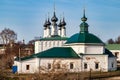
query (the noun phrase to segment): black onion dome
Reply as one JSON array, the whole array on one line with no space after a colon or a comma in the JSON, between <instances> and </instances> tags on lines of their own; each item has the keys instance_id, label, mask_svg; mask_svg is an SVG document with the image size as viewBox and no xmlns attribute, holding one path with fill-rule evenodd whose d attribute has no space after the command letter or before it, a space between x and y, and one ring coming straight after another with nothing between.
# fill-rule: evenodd
<instances>
[{"instance_id":1,"label":"black onion dome","mask_svg":"<svg viewBox=\"0 0 120 80\"><path fill-rule=\"evenodd\" d=\"M54 14L52 18L51 19L52 22L57 22L58 20L58 19L55 14L55 11Z\"/></svg>"},{"instance_id":2,"label":"black onion dome","mask_svg":"<svg viewBox=\"0 0 120 80\"><path fill-rule=\"evenodd\" d=\"M58 27L62 27L61 21L60 19L60 24L59 22Z\"/></svg>"},{"instance_id":3,"label":"black onion dome","mask_svg":"<svg viewBox=\"0 0 120 80\"><path fill-rule=\"evenodd\" d=\"M64 17L62 23L61 21L62 26L65 26L66 24L65 19L64 21Z\"/></svg>"},{"instance_id":4,"label":"black onion dome","mask_svg":"<svg viewBox=\"0 0 120 80\"><path fill-rule=\"evenodd\" d=\"M46 27L47 27L47 20L46 20L43 26Z\"/></svg>"},{"instance_id":5,"label":"black onion dome","mask_svg":"<svg viewBox=\"0 0 120 80\"><path fill-rule=\"evenodd\" d=\"M51 26L51 22L49 21L49 17L48 20L46 24L49 26L50 24Z\"/></svg>"}]
</instances>

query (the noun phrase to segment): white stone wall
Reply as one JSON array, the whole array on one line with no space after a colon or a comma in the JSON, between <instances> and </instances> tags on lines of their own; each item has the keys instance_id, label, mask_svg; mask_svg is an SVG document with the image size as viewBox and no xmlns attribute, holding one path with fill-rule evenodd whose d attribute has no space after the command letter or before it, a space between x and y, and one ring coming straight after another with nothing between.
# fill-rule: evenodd
<instances>
[{"instance_id":1,"label":"white stone wall","mask_svg":"<svg viewBox=\"0 0 120 80\"><path fill-rule=\"evenodd\" d=\"M104 46L100 44L101 45L97 44L90 44L92 45L88 44L83 44L73 43L75 44L65 45L67 47L72 47L75 52L79 54L81 53L86 54L103 54L104 52Z\"/></svg>"},{"instance_id":2,"label":"white stone wall","mask_svg":"<svg viewBox=\"0 0 120 80\"><path fill-rule=\"evenodd\" d=\"M110 50L113 54L113 55L117 54L117 59L116 57L117 61L120 61L120 50Z\"/></svg>"},{"instance_id":3,"label":"white stone wall","mask_svg":"<svg viewBox=\"0 0 120 80\"><path fill-rule=\"evenodd\" d=\"M86 45L85 48L85 53L88 54L103 54L104 52L104 47L103 46L93 45Z\"/></svg>"},{"instance_id":4,"label":"white stone wall","mask_svg":"<svg viewBox=\"0 0 120 80\"><path fill-rule=\"evenodd\" d=\"M22 61L23 62L18 62L14 63L15 66L15 63L18 67L18 73L33 73L41 71L42 72L49 71L53 68L49 69L48 68L48 64L50 64L54 65L54 68L58 62L60 64L60 68L59 70L62 69L61 70L73 72L77 72L81 71L81 60L79 59L47 59L49 58L45 59L35 58L34 59ZM70 63L73 63L73 69L70 69ZM29 65L29 70L26 69L26 66Z\"/></svg>"},{"instance_id":5,"label":"white stone wall","mask_svg":"<svg viewBox=\"0 0 120 80\"><path fill-rule=\"evenodd\" d=\"M68 59L65 58L61 59L40 59L40 66L46 69L48 69L49 72L48 65L49 64L55 65L53 66L55 67L58 62L60 64L60 68L64 70L66 70L72 72L77 72L81 71L81 60L79 59ZM70 63L73 63L74 67L73 69L70 69Z\"/></svg>"},{"instance_id":6,"label":"white stone wall","mask_svg":"<svg viewBox=\"0 0 120 80\"><path fill-rule=\"evenodd\" d=\"M61 30L61 36L64 37L66 36L66 30L67 29L63 28Z\"/></svg>"},{"instance_id":7,"label":"white stone wall","mask_svg":"<svg viewBox=\"0 0 120 80\"><path fill-rule=\"evenodd\" d=\"M14 65L17 65L18 70L16 71L19 73L35 73L37 70L37 66L36 68L37 64L36 61L37 63L37 58L33 58L35 59L27 60L19 62L18 61L14 62ZM29 65L29 69L27 71L27 65Z\"/></svg>"},{"instance_id":8,"label":"white stone wall","mask_svg":"<svg viewBox=\"0 0 120 80\"><path fill-rule=\"evenodd\" d=\"M108 55L103 55L99 54L101 55L85 55L80 57L82 58L78 59L74 59L62 58L36 58L28 60L23 61L19 63L20 62L15 61L14 65L17 65L18 67L18 73L31 73L40 72L38 71L44 72L52 70L53 66L54 66L54 70L57 70L56 67L55 69L56 64L60 64L60 69L58 69L58 70L62 70L66 71L64 70L71 72L89 71L90 71L90 69L93 71L101 71L105 72L113 70L116 70L116 67L115 58L109 58L108 60ZM73 63L73 69L70 69L70 63ZM51 65L52 68L50 69L48 69L48 64L52 64ZM98 67L96 70L95 65L97 63L98 63ZM26 65L29 65L29 70L26 69ZM87 64L87 68L85 69L84 65L85 63ZM111 63L115 63L113 65L113 67L111 67Z\"/></svg>"},{"instance_id":9,"label":"white stone wall","mask_svg":"<svg viewBox=\"0 0 120 80\"><path fill-rule=\"evenodd\" d=\"M47 37L46 33L46 29L44 29L43 33L43 37Z\"/></svg>"},{"instance_id":10,"label":"white stone wall","mask_svg":"<svg viewBox=\"0 0 120 80\"><path fill-rule=\"evenodd\" d=\"M112 57L108 59L108 70L111 71L117 70L117 63L116 58Z\"/></svg>"},{"instance_id":11,"label":"white stone wall","mask_svg":"<svg viewBox=\"0 0 120 80\"><path fill-rule=\"evenodd\" d=\"M34 46L35 53L39 53L37 52L41 51L41 42L39 41L35 41L35 45L34 43L35 48Z\"/></svg>"},{"instance_id":12,"label":"white stone wall","mask_svg":"<svg viewBox=\"0 0 120 80\"><path fill-rule=\"evenodd\" d=\"M60 47L67 41L65 40L52 40L48 41L36 41L35 44L35 53L36 53L49 49L53 47Z\"/></svg>"},{"instance_id":13,"label":"white stone wall","mask_svg":"<svg viewBox=\"0 0 120 80\"><path fill-rule=\"evenodd\" d=\"M104 72L108 71L108 55L84 55L82 59L82 67L83 69L81 70L86 71L90 71L90 69L93 71L106 71ZM87 69L84 68L84 64L86 63L87 65ZM96 69L95 64L98 63L98 69Z\"/></svg>"}]
</instances>

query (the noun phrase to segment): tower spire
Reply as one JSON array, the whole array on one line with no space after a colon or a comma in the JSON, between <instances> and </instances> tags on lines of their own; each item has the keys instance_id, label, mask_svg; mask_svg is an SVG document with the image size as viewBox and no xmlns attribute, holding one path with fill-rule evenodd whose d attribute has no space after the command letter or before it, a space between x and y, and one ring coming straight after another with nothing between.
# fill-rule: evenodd
<instances>
[{"instance_id":1,"label":"tower spire","mask_svg":"<svg viewBox=\"0 0 120 80\"><path fill-rule=\"evenodd\" d=\"M51 19L52 22L57 22L58 20L58 18L56 16L55 4L55 1L54 4L54 8L53 17Z\"/></svg>"},{"instance_id":2,"label":"tower spire","mask_svg":"<svg viewBox=\"0 0 120 80\"><path fill-rule=\"evenodd\" d=\"M54 4L54 8L53 17L51 19L52 22L51 33L52 36L58 35L57 25L56 21L57 23L58 19L56 16L55 11L55 2Z\"/></svg>"},{"instance_id":3,"label":"tower spire","mask_svg":"<svg viewBox=\"0 0 120 80\"><path fill-rule=\"evenodd\" d=\"M83 17L80 19L84 22L88 20L87 19L85 15L85 7L83 10Z\"/></svg>"},{"instance_id":4,"label":"tower spire","mask_svg":"<svg viewBox=\"0 0 120 80\"><path fill-rule=\"evenodd\" d=\"M87 19L85 15L85 8L83 11L83 17L80 19L83 21L80 25L80 33L88 33L88 29L89 25L86 23Z\"/></svg>"},{"instance_id":5,"label":"tower spire","mask_svg":"<svg viewBox=\"0 0 120 80\"><path fill-rule=\"evenodd\" d=\"M55 11L55 0L54 2L54 13Z\"/></svg>"}]
</instances>

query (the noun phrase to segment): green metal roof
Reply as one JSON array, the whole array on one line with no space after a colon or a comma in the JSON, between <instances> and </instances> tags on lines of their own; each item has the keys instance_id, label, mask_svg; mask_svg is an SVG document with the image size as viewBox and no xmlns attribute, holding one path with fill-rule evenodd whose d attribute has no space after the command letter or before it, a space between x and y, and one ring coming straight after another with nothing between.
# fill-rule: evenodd
<instances>
[{"instance_id":1,"label":"green metal roof","mask_svg":"<svg viewBox=\"0 0 120 80\"><path fill-rule=\"evenodd\" d=\"M40 39L42 41L47 40L45 41L54 40L67 40L69 38L65 37L56 36L52 37L44 38Z\"/></svg>"},{"instance_id":2,"label":"green metal roof","mask_svg":"<svg viewBox=\"0 0 120 80\"><path fill-rule=\"evenodd\" d=\"M66 44L73 43L103 43L99 38L94 35L90 33L79 33L75 34L72 36L67 40Z\"/></svg>"},{"instance_id":3,"label":"green metal roof","mask_svg":"<svg viewBox=\"0 0 120 80\"><path fill-rule=\"evenodd\" d=\"M107 49L112 50L120 50L120 44L107 44L106 47Z\"/></svg>"},{"instance_id":4,"label":"green metal roof","mask_svg":"<svg viewBox=\"0 0 120 80\"><path fill-rule=\"evenodd\" d=\"M72 48L68 47L56 47L49 49L45 51L35 54L25 57L21 58L21 60L27 60L33 58L80 58ZM15 59L18 60L20 59Z\"/></svg>"},{"instance_id":5,"label":"green metal roof","mask_svg":"<svg viewBox=\"0 0 120 80\"><path fill-rule=\"evenodd\" d=\"M112 52L105 48L105 53L103 53L108 55L108 57L115 57L112 53Z\"/></svg>"}]
</instances>

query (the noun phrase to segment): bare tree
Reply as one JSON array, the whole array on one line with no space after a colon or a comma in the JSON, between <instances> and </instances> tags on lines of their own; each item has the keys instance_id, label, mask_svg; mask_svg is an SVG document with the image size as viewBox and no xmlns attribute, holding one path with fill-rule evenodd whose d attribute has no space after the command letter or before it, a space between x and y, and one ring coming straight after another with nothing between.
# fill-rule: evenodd
<instances>
[{"instance_id":1,"label":"bare tree","mask_svg":"<svg viewBox=\"0 0 120 80\"><path fill-rule=\"evenodd\" d=\"M109 39L107 42L109 44L111 44L115 43L113 39Z\"/></svg>"},{"instance_id":2,"label":"bare tree","mask_svg":"<svg viewBox=\"0 0 120 80\"><path fill-rule=\"evenodd\" d=\"M12 30L8 28L6 28L3 30L2 31L0 34L1 39L3 44L7 44L11 42L12 41L13 43L16 39L17 41L17 34Z\"/></svg>"},{"instance_id":3,"label":"bare tree","mask_svg":"<svg viewBox=\"0 0 120 80\"><path fill-rule=\"evenodd\" d=\"M65 65L68 63L64 63L62 64L61 60L55 60L57 59L53 60L53 62L49 64L51 65L47 67L43 66L40 66L39 69L39 73L35 73L33 76L34 79L37 80L45 80L43 79L48 80L68 80L68 76L66 76L70 74L69 73L68 65Z\"/></svg>"},{"instance_id":4,"label":"bare tree","mask_svg":"<svg viewBox=\"0 0 120 80\"><path fill-rule=\"evenodd\" d=\"M115 41L115 43L120 44L120 37L119 35Z\"/></svg>"}]
</instances>

